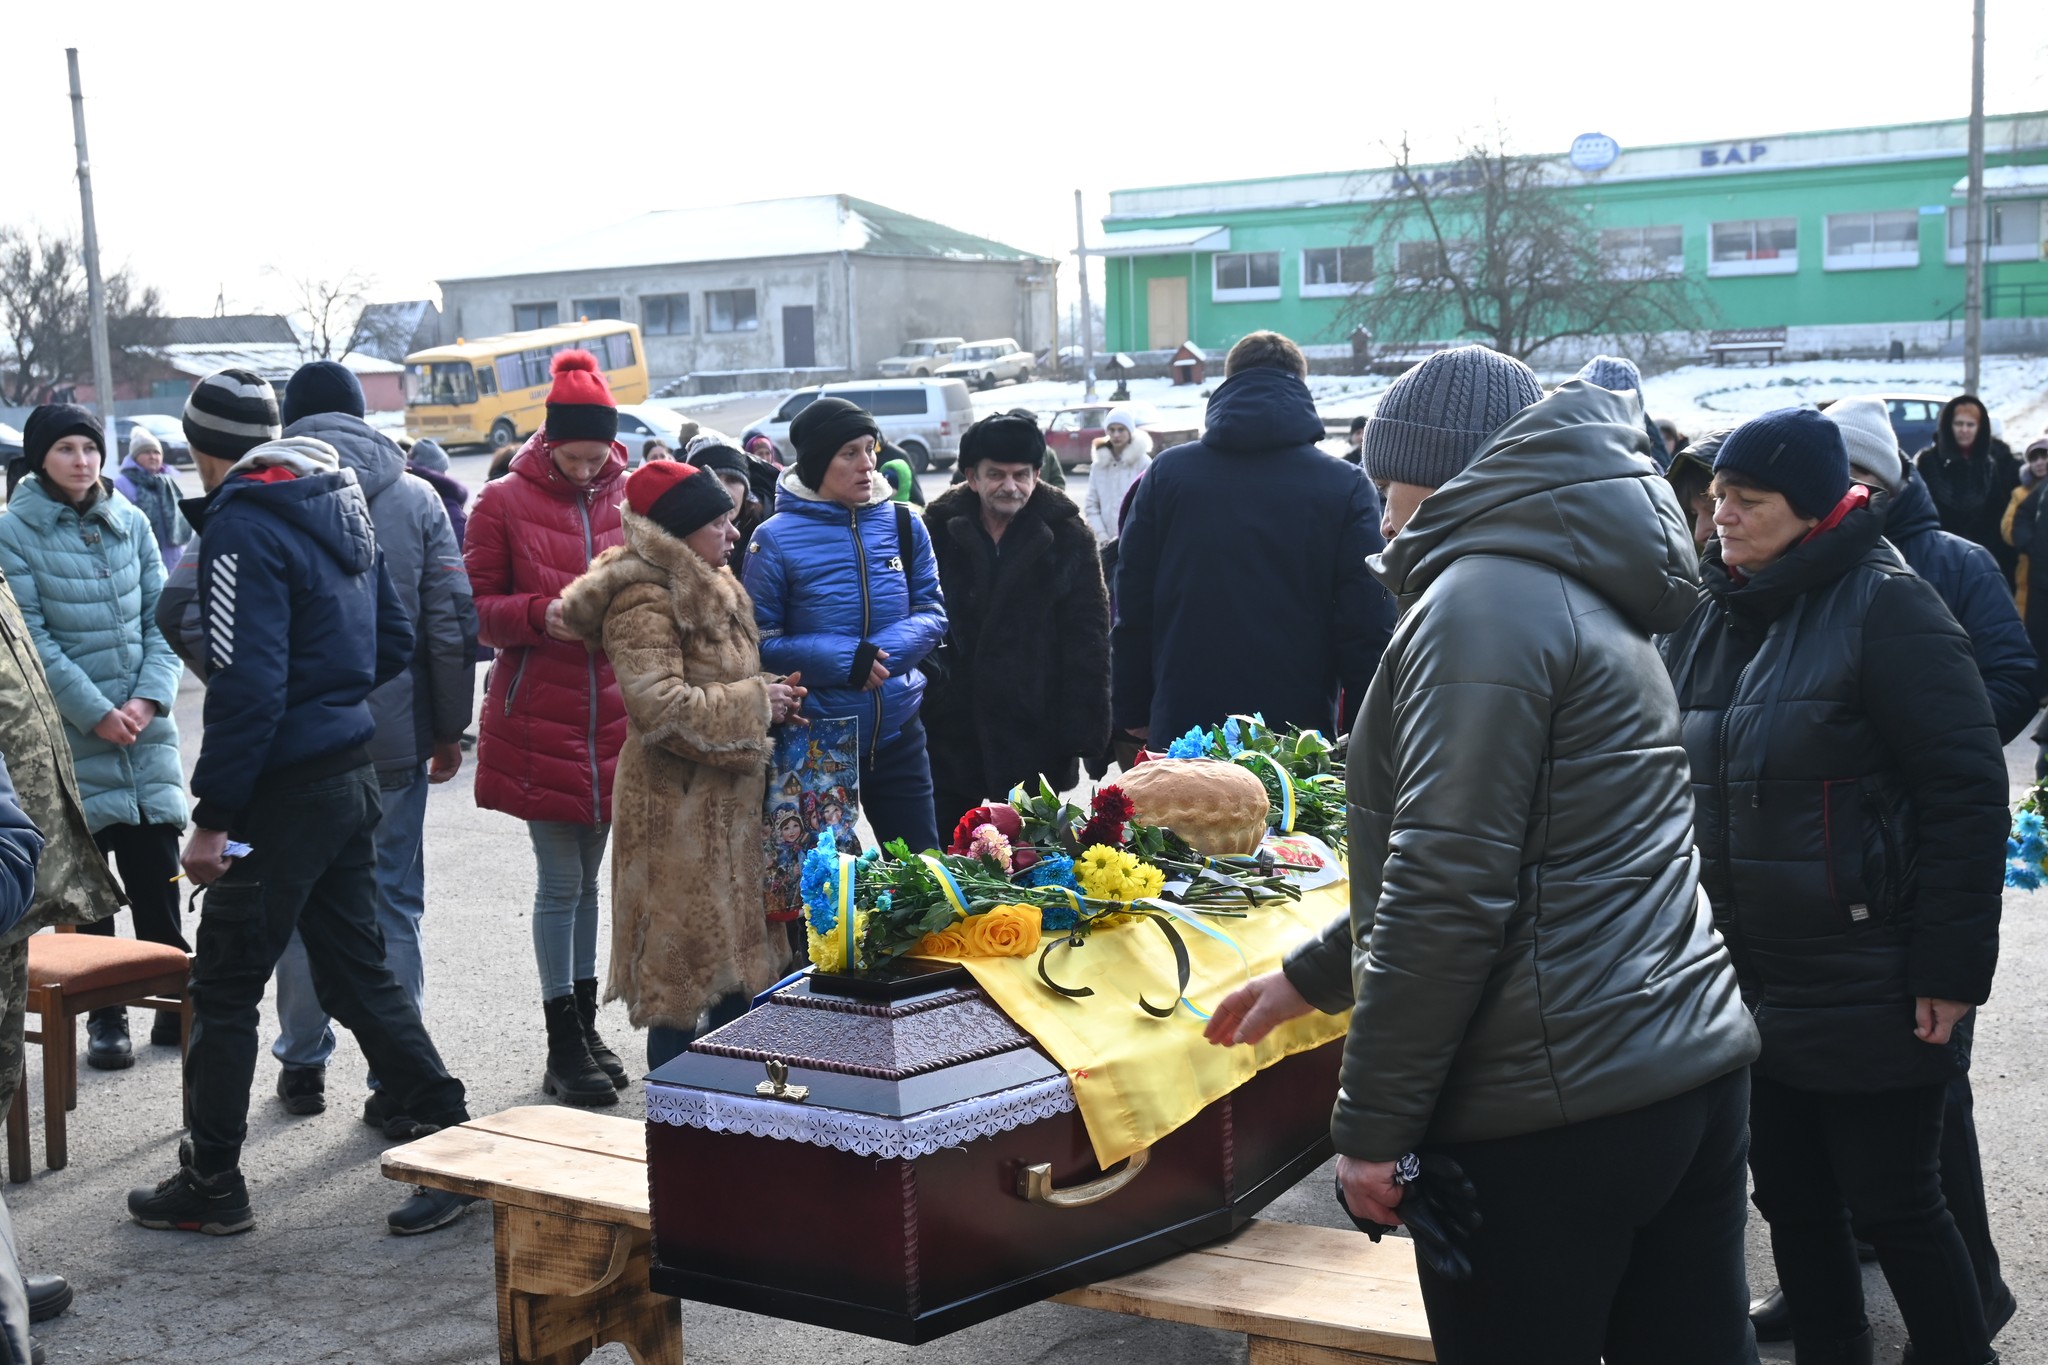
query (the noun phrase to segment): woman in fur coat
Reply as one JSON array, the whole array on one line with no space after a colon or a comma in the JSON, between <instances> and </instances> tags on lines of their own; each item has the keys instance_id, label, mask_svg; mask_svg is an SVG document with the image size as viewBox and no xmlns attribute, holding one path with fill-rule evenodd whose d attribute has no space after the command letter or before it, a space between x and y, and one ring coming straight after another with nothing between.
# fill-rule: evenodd
<instances>
[{"instance_id":1,"label":"woman in fur coat","mask_svg":"<svg viewBox=\"0 0 2048 1365\"><path fill-rule=\"evenodd\" d=\"M773 984L785 969L787 943L764 919L761 820L772 724L797 717L805 691L794 674L785 679L761 671L758 634L749 595L724 564L737 537L731 498L714 474L677 461L645 464L626 481L625 544L607 551L563 594L565 620L591 650L607 654L627 710L628 731L614 778L612 809L613 938L606 998L625 1000L632 1024L649 1029L648 1064L657 1067L687 1048L706 1009L713 1028L743 1013L751 996Z\"/></svg>"}]
</instances>

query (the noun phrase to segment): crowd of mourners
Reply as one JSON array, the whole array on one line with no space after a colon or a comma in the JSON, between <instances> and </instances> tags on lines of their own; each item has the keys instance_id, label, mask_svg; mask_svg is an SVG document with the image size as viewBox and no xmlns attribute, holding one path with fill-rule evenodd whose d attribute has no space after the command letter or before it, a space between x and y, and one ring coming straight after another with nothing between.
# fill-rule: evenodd
<instances>
[{"instance_id":1,"label":"crowd of mourners","mask_svg":"<svg viewBox=\"0 0 2048 1365\"><path fill-rule=\"evenodd\" d=\"M1484 1217L1465 1234L1470 1276L1419 1263L1438 1360L1585 1362L1727 1365L1787 1337L1805 1364L1873 1359L1858 1258L1880 1264L1922 1365L1986 1365L2014 1305L1990 1237L1968 1077L1974 1013L1993 986L2008 817L2003 753L2048 696L2048 436L2015 461L1975 396L1948 403L1932 446L1908 456L1877 400L1778 410L1690 438L1646 416L1636 366L1606 355L1548 393L1524 363L1475 345L1436 353L1396 381L1333 457L1297 345L1264 331L1233 347L1199 440L1157 452L1132 409L1113 409L1077 500L1029 411L993 413L963 433L954 485L931 499L861 407L822 395L775 442L707 433L630 468L604 372L581 351L556 356L544 423L472 496L434 441L401 442L370 424L352 372L319 360L284 386L229 368L196 385L183 419L204 493L181 501L156 441L139 429L116 472L99 418L71 404L34 410L0 521L0 1108L21 1082L27 935L60 923L107 935L126 904L138 937L192 952L186 1136L175 1171L127 1199L142 1227L228 1235L255 1223L241 1164L266 986L277 982L276 1100L293 1115L322 1112L337 1021L368 1059L362 1120L398 1141L466 1120L465 1093L424 1026L425 808L474 748L476 804L523 821L535 860L532 941L546 1043L541 1089L569 1105L612 1105L633 1072L597 1029L600 1000L620 1000L657 1068L802 963L802 940L766 913L762 818L775 728L830 717L854 723L859 808L877 841L939 847L962 811L1042 774L1063 790L1229 714L1349 735L1351 912L1218 1006L1208 1039L1239 1046L1312 1009L1351 1018L1333 1124L1341 1199L1354 1216L1397 1225L1417 1154L1469 1176ZM1743 1232L1749 1193L1769 1226L1778 1290L1750 1304ZM446 1227L472 1200L421 1187L387 1218L397 1235ZM204 732L188 782L173 708L185 668L205 684ZM88 1017L87 1065L134 1064L125 1010ZM27 1277L26 1316L62 1312L72 1290L51 1275ZM611 933L600 978L600 871L609 852ZM179 1046L180 1017L158 1013L146 1046ZM24 1352L27 1332L0 1291L7 1341Z\"/></svg>"}]
</instances>

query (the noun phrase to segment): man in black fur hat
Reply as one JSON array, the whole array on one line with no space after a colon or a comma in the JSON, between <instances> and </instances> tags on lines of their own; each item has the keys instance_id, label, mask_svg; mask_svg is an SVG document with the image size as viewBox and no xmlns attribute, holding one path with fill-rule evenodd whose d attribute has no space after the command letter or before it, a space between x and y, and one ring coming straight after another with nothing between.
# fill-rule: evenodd
<instances>
[{"instance_id":1,"label":"man in black fur hat","mask_svg":"<svg viewBox=\"0 0 2048 1365\"><path fill-rule=\"evenodd\" d=\"M1104 751L1109 735L1108 601L1094 538L1071 498L1039 482L1038 473L1047 446L1033 416L1021 411L987 416L964 432L959 449L964 480L933 500L926 514L950 621L947 644L922 704L934 780L937 826L943 840L963 813L986 800L1002 801L1019 782L1034 785L1041 774L1062 790L1078 781L1078 761Z\"/></svg>"}]
</instances>

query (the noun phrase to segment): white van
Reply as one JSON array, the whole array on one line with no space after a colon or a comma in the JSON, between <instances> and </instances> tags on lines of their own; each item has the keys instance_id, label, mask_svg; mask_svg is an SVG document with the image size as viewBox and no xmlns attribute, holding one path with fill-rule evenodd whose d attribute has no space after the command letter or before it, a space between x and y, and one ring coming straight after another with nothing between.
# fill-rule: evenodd
<instances>
[{"instance_id":1,"label":"white van","mask_svg":"<svg viewBox=\"0 0 2048 1365\"><path fill-rule=\"evenodd\" d=\"M797 414L823 393L845 399L872 413L885 439L902 448L915 471L921 474L932 468L949 468L957 461L960 435L975 419L968 387L958 379L904 379L838 382L795 391L759 429L772 439L787 463L795 460L795 450L789 438L790 424Z\"/></svg>"}]
</instances>

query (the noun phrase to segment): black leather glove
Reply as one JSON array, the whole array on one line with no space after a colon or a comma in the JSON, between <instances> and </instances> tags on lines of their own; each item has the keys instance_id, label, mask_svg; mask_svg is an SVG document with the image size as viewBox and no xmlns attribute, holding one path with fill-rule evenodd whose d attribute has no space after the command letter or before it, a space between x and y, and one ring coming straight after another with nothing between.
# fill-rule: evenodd
<instances>
[{"instance_id":1,"label":"black leather glove","mask_svg":"<svg viewBox=\"0 0 2048 1365\"><path fill-rule=\"evenodd\" d=\"M1439 1153L1411 1153L1396 1162L1395 1183L1405 1188L1399 1212L1419 1255L1443 1278L1461 1282L1470 1279L1474 1269L1463 1246L1482 1224L1474 1185L1455 1159ZM1376 1243L1394 1227L1360 1217L1349 1208L1340 1180L1336 1187L1337 1200L1353 1223Z\"/></svg>"}]
</instances>

